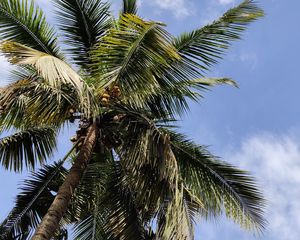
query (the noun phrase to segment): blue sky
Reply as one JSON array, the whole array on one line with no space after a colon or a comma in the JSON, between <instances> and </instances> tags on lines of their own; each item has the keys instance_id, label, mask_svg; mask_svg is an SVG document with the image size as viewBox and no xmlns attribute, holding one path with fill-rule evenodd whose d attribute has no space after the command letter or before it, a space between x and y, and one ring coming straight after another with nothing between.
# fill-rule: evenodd
<instances>
[{"instance_id":1,"label":"blue sky","mask_svg":"<svg viewBox=\"0 0 300 240\"><path fill-rule=\"evenodd\" d=\"M260 0L259 3L266 12L266 17L254 23L244 35L242 41L235 42L222 61L214 67L206 75L214 77L224 76L233 78L239 83L240 89L225 86L217 87L211 91L205 93L205 99L199 104L191 104L191 112L181 119L182 131L190 136L200 144L208 145L211 151L225 160L244 169L250 170L257 178L268 200L267 217L269 224L266 230L262 236L256 236L241 229L224 218L220 218L215 222L207 222L200 220L196 230L196 239L217 240L221 235L223 240L239 239L244 240L256 239L271 240L296 240L300 234L300 111L296 104L300 102L300 83L297 71L299 62L300 44L299 14L300 2L296 0L285 1L279 0ZM174 35L200 27L221 15L225 10L242 1L234 0L141 0L139 13L148 19L157 20L167 23L167 29ZM0 197L0 220L8 213L12 204L18 182L23 178L25 173L17 177L0 169L0 185L2 190ZM1 84L5 83L9 67L0 57L0 68ZM59 142L61 151L65 151L68 138L61 137ZM45 0L37 0L40 4L50 10L49 1ZM118 9L121 0L112 1L114 9Z\"/></svg>"}]
</instances>

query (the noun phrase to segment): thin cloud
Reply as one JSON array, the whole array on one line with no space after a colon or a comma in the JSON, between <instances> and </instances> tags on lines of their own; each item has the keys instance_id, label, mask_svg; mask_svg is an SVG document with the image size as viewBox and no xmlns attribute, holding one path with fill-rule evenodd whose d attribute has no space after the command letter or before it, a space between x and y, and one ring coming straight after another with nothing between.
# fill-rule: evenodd
<instances>
[{"instance_id":1,"label":"thin cloud","mask_svg":"<svg viewBox=\"0 0 300 240\"><path fill-rule=\"evenodd\" d=\"M245 64L246 64L250 67L250 71L251 70L255 69L258 63L259 59L256 53L254 52L244 52L242 53L241 53L239 57L240 61L244 63Z\"/></svg>"},{"instance_id":2,"label":"thin cloud","mask_svg":"<svg viewBox=\"0 0 300 240\"><path fill-rule=\"evenodd\" d=\"M174 15L175 17L179 19L187 17L194 14L191 1L179 0L153 0L151 4L155 5L161 9L171 11Z\"/></svg>"},{"instance_id":3,"label":"thin cloud","mask_svg":"<svg viewBox=\"0 0 300 240\"><path fill-rule=\"evenodd\" d=\"M235 2L235 0L218 0L219 3L223 5L227 5Z\"/></svg>"}]
</instances>

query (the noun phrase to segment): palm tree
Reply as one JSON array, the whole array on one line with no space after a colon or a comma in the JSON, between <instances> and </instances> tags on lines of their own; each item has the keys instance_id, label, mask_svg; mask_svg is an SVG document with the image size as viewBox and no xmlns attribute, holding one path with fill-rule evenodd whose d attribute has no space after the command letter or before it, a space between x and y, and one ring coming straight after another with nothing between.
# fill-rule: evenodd
<instances>
[{"instance_id":1,"label":"palm tree","mask_svg":"<svg viewBox=\"0 0 300 240\"><path fill-rule=\"evenodd\" d=\"M0 140L0 163L7 169L18 172L27 169L34 170L38 162L44 166L38 171L33 173L31 178L25 181L22 191L17 197L15 207L1 225L1 239L67 239L67 226L74 223L76 239L194 239L193 227L197 216L209 218L224 214L246 229L262 230L265 224L263 213L264 200L253 179L248 173L220 160L208 152L206 148L193 142L176 131L176 118L188 111L188 99L195 101L201 100L201 92L214 85L229 84L236 86L235 82L227 78L204 78L205 71L219 60L231 42L238 39L249 23L264 15L263 11L251 0L246 0L209 25L177 37L170 36L162 23L144 20L137 15L136 0L124 0L122 10L117 20L111 15L108 4L98 0L53 0L57 11L57 21L64 43L64 52L59 46L56 32L46 21L42 10L28 0L1 0L0 5L0 21L1 51L15 67L11 84L1 89L0 106L0 130L13 130L17 132ZM78 125L73 147L62 160L51 165L44 165L55 149L57 131L69 124ZM69 170L62 166L69 159L72 166Z\"/></svg>"}]
</instances>

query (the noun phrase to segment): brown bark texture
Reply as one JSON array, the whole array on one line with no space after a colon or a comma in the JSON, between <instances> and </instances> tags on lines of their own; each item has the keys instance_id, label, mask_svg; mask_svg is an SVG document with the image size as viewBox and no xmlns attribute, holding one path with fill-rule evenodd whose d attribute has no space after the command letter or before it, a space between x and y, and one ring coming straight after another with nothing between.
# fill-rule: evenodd
<instances>
[{"instance_id":1,"label":"brown bark texture","mask_svg":"<svg viewBox=\"0 0 300 240\"><path fill-rule=\"evenodd\" d=\"M33 240L50 240L58 229L60 221L67 210L69 204L75 189L79 184L83 174L92 155L93 149L96 143L98 130L96 124L92 124L87 130L87 134L80 151L64 182L61 186L52 204L43 218L41 222L32 239Z\"/></svg>"}]
</instances>

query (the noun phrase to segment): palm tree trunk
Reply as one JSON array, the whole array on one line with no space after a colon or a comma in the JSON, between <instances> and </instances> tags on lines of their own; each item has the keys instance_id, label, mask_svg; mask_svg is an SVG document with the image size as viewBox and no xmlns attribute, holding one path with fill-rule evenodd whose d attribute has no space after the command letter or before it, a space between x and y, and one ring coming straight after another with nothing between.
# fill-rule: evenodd
<instances>
[{"instance_id":1,"label":"palm tree trunk","mask_svg":"<svg viewBox=\"0 0 300 240\"><path fill-rule=\"evenodd\" d=\"M50 240L55 233L59 226L59 222L67 210L70 201L75 189L78 185L90 159L95 145L96 144L98 128L95 123L87 129L87 135L81 148L81 150L64 182L60 188L52 204L43 218L41 222L32 239L33 240Z\"/></svg>"}]
</instances>

